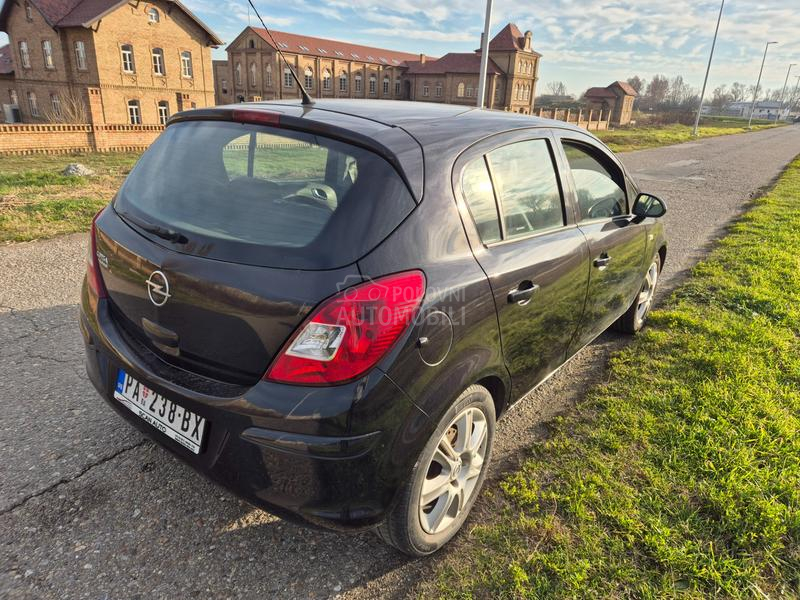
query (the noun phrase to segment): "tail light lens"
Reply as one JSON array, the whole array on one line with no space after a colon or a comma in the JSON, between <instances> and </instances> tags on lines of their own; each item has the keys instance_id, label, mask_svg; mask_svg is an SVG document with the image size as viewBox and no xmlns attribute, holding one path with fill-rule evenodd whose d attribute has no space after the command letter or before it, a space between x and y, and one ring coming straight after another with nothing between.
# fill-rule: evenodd
<instances>
[{"instance_id":1,"label":"tail light lens","mask_svg":"<svg viewBox=\"0 0 800 600\"><path fill-rule=\"evenodd\" d=\"M101 209L94 217L92 221L90 235L89 252L87 258L87 280L90 288L98 298L107 298L107 291L103 281L98 262L96 236L97 238L96 221L104 209Z\"/></svg>"},{"instance_id":2,"label":"tail light lens","mask_svg":"<svg viewBox=\"0 0 800 600\"><path fill-rule=\"evenodd\" d=\"M313 312L277 356L265 375L265 379L282 383L320 385L343 383L358 378L378 363L413 321L425 293L425 277L421 271L409 271L377 279L345 290L327 300Z\"/></svg>"}]
</instances>

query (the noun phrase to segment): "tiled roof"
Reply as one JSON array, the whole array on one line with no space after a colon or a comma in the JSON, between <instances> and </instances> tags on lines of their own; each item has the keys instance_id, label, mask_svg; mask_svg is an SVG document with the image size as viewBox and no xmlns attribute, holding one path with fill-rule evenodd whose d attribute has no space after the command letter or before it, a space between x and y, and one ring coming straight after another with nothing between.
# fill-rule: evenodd
<instances>
[{"instance_id":1,"label":"tiled roof","mask_svg":"<svg viewBox=\"0 0 800 600\"><path fill-rule=\"evenodd\" d=\"M524 51L525 43L525 36L514 23L509 23L497 33L489 42L489 47L490 51ZM529 52L538 56L542 56L531 49Z\"/></svg>"},{"instance_id":2,"label":"tiled roof","mask_svg":"<svg viewBox=\"0 0 800 600\"><path fill-rule=\"evenodd\" d=\"M410 53L354 44L345 42L278 31L270 30L274 39L280 50L315 57L349 60L392 66L399 66L408 61L419 60L419 55ZM266 30L261 28L250 27L250 29L271 46L275 47Z\"/></svg>"},{"instance_id":3,"label":"tiled roof","mask_svg":"<svg viewBox=\"0 0 800 600\"><path fill-rule=\"evenodd\" d=\"M10 74L14 72L14 66L11 53L10 45L7 45L0 47L0 75Z\"/></svg>"},{"instance_id":4,"label":"tiled roof","mask_svg":"<svg viewBox=\"0 0 800 600\"><path fill-rule=\"evenodd\" d=\"M593 87L588 89L585 93L585 97L610 98L616 98L615 94L607 88L603 87Z\"/></svg>"},{"instance_id":5,"label":"tiled roof","mask_svg":"<svg viewBox=\"0 0 800 600\"><path fill-rule=\"evenodd\" d=\"M621 88L625 94L634 96L638 96L638 94L632 86L626 82L622 81L617 81L608 86L609 88L615 85Z\"/></svg>"},{"instance_id":6,"label":"tiled roof","mask_svg":"<svg viewBox=\"0 0 800 600\"><path fill-rule=\"evenodd\" d=\"M429 59L424 63L417 61L408 61L408 74L442 74L449 73L480 74L480 54L474 53L449 53L438 59ZM493 60L489 59L488 64L488 74L501 74L502 72Z\"/></svg>"},{"instance_id":7,"label":"tiled roof","mask_svg":"<svg viewBox=\"0 0 800 600\"><path fill-rule=\"evenodd\" d=\"M87 26L119 7L127 3L127 0L29 0L41 13L49 24L53 27L66 27ZM220 46L223 42L179 0L168 0L175 4L208 33L213 43ZM16 0L5 0L0 13L0 30L5 28L7 16L11 6Z\"/></svg>"}]
</instances>

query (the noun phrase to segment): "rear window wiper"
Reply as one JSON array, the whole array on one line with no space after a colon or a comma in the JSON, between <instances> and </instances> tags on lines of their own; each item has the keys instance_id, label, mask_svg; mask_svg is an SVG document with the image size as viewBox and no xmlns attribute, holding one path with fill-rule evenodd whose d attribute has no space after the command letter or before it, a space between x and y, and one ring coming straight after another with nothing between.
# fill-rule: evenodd
<instances>
[{"instance_id":1,"label":"rear window wiper","mask_svg":"<svg viewBox=\"0 0 800 600\"><path fill-rule=\"evenodd\" d=\"M140 228L161 238L175 243L184 244L188 243L188 238L184 235L174 230L160 226L125 212L126 213L119 213L124 219L131 222Z\"/></svg>"}]
</instances>

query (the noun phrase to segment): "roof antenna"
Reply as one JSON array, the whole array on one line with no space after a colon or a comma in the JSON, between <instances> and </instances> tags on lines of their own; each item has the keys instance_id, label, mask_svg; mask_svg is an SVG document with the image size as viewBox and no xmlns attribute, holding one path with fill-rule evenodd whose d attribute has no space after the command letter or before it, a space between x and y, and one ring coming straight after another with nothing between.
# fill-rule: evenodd
<instances>
[{"instance_id":1,"label":"roof antenna","mask_svg":"<svg viewBox=\"0 0 800 600\"><path fill-rule=\"evenodd\" d=\"M281 51L279 46L272 35L271 31L267 27L255 6L252 0L248 0L249 5L250 5L267 33L275 48L297 84L302 97L301 103L305 106L310 106L315 104L302 85L297 75Z\"/></svg>"}]
</instances>

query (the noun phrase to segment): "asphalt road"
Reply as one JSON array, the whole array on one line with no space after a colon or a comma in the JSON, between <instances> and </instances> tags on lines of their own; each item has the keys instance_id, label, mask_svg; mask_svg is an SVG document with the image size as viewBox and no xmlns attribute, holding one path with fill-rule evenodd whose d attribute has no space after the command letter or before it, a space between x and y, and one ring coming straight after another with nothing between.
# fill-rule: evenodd
<instances>
[{"instance_id":1,"label":"asphalt road","mask_svg":"<svg viewBox=\"0 0 800 600\"><path fill-rule=\"evenodd\" d=\"M206 480L139 435L100 401L84 373L82 344L76 324L78 289L84 268L86 235L73 235L49 241L0 247L0 483L0 598L151 598L162 597L243 598L406 597L416 582L434 572L440 557L411 562L388 548L370 534L347 536L300 528L251 507ZM800 127L788 127L626 154L622 158L644 189L666 199L670 208L666 220L671 245L660 291L662 297L723 231L725 225L800 152ZM580 354L500 423L492 478L515 465L525 448L541 437L542 423L571 406L590 386L602 378L608 354L625 342L624 338L607 334ZM483 508L479 500L472 521L480 520ZM443 552L458 553L461 540Z\"/></svg>"}]
</instances>

